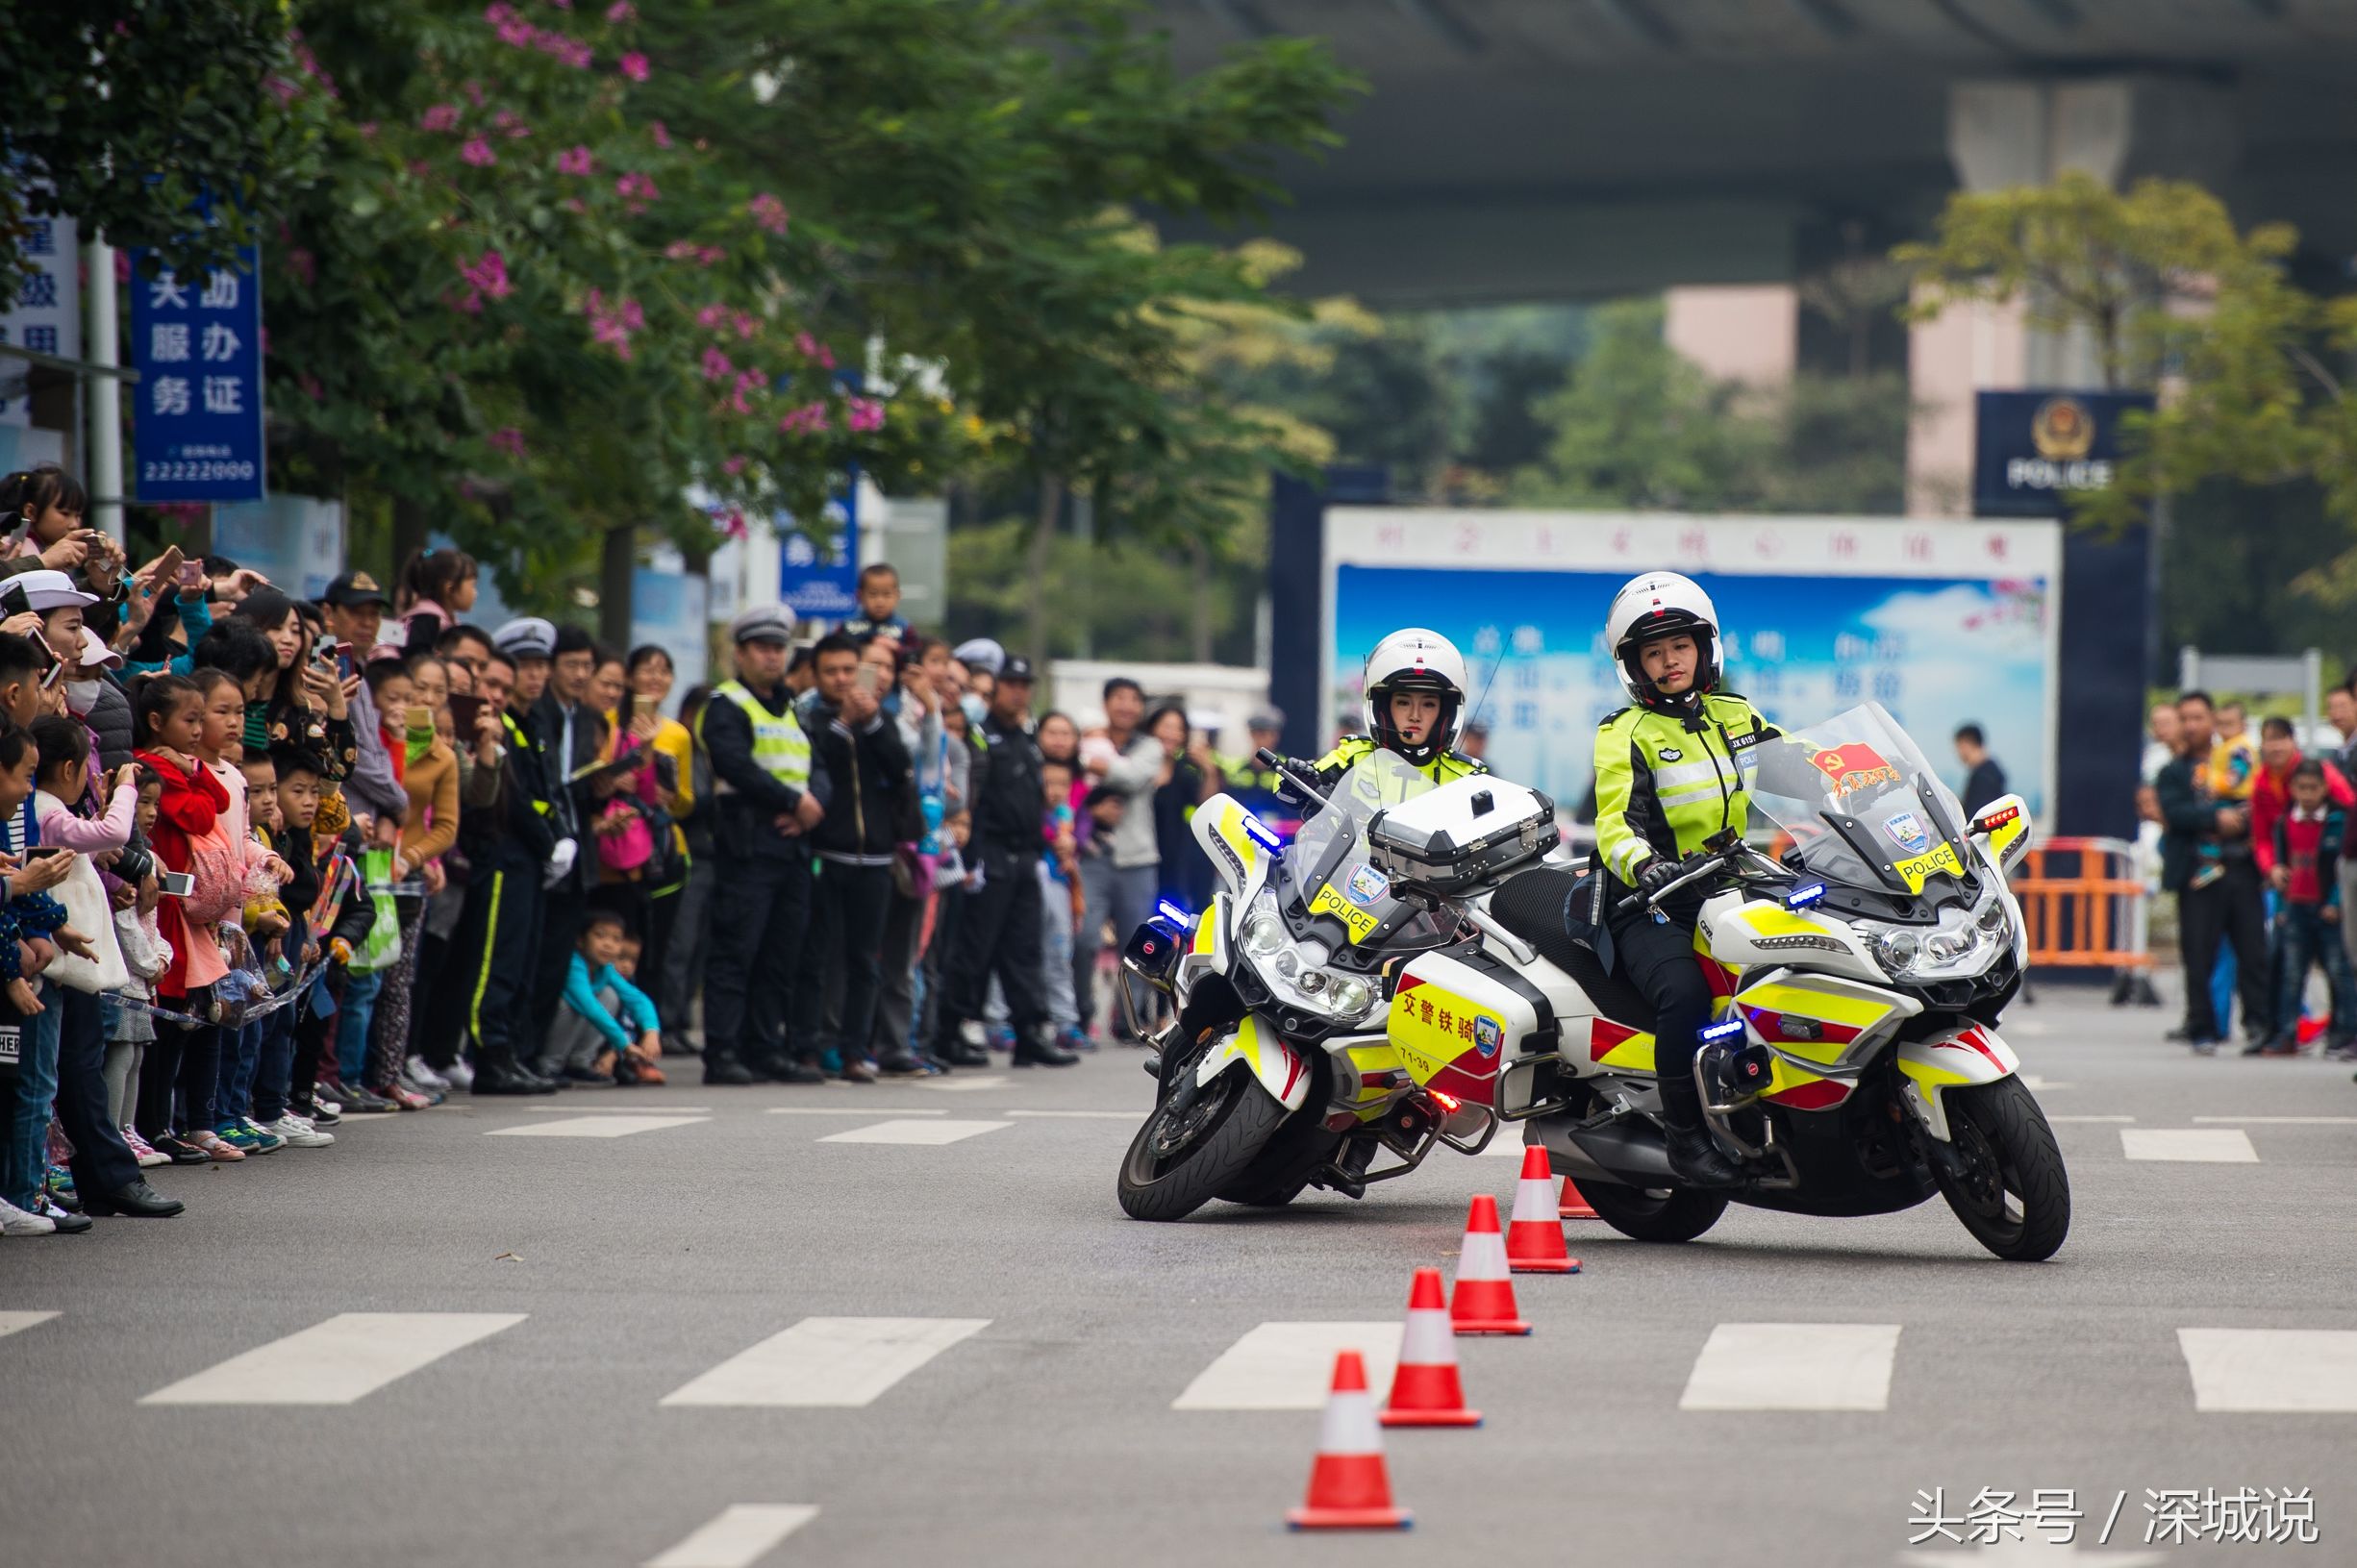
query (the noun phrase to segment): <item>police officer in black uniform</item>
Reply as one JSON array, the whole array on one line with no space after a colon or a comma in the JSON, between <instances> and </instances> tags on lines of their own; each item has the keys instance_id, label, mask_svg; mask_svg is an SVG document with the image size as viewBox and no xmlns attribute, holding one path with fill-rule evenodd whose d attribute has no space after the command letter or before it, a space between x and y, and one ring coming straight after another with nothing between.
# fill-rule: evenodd
<instances>
[{"instance_id":1,"label":"police officer in black uniform","mask_svg":"<svg viewBox=\"0 0 2357 1568\"><path fill-rule=\"evenodd\" d=\"M968 736L973 753L968 792L972 829L966 857L983 867L983 886L968 896L949 956L936 1053L954 1066L988 1065L988 1053L962 1039L961 1025L982 1016L989 977L996 972L1008 1005L1016 1038L1011 1065L1070 1066L1078 1056L1041 1038L1046 1024L1041 940L1042 907L1039 874L1045 805L1041 755L1028 724L1034 673L1026 659L1013 658L1001 667L985 722Z\"/></svg>"}]
</instances>

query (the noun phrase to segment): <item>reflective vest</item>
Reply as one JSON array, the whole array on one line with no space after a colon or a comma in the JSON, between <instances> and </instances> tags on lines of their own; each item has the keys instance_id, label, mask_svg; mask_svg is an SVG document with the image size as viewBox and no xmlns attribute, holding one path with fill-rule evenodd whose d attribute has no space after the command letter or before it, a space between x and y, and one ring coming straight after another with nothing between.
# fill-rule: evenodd
<instances>
[{"instance_id":1,"label":"reflective vest","mask_svg":"<svg viewBox=\"0 0 2357 1568\"><path fill-rule=\"evenodd\" d=\"M773 713L740 681L730 681L715 688L713 698L732 701L743 710L752 729L752 759L761 769L793 789L806 790L811 773L811 746L790 702L784 713ZM715 780L715 793L724 795L737 792L725 780Z\"/></svg>"},{"instance_id":2,"label":"reflective vest","mask_svg":"<svg viewBox=\"0 0 2357 1568\"><path fill-rule=\"evenodd\" d=\"M1313 764L1314 770L1330 785L1362 759L1382 749L1371 738L1362 735L1345 736L1334 749ZM1488 773L1485 763L1453 751L1445 751L1420 766L1409 764L1435 785L1452 783L1460 779ZM1386 796L1394 795L1406 787L1406 782L1395 775L1386 775L1376 792ZM1386 799L1374 804L1390 805L1398 804L1397 800Z\"/></svg>"},{"instance_id":3,"label":"reflective vest","mask_svg":"<svg viewBox=\"0 0 2357 1568\"><path fill-rule=\"evenodd\" d=\"M1745 699L1730 692L1706 694L1697 723L1636 706L1610 713L1598 728L1594 750L1597 799L1596 850L1602 861L1624 884L1635 885L1637 872L1653 857L1674 859L1694 853L1722 830L1744 831L1748 818L1750 774L1757 764L1750 748L1777 734Z\"/></svg>"},{"instance_id":4,"label":"reflective vest","mask_svg":"<svg viewBox=\"0 0 2357 1568\"><path fill-rule=\"evenodd\" d=\"M509 748L520 756L531 759L536 766L545 767L545 747L511 711L503 709L500 715ZM551 815L556 808L552 799L542 797L536 789L531 802L534 811L542 816ZM562 782L542 780L553 787L562 787Z\"/></svg>"}]
</instances>

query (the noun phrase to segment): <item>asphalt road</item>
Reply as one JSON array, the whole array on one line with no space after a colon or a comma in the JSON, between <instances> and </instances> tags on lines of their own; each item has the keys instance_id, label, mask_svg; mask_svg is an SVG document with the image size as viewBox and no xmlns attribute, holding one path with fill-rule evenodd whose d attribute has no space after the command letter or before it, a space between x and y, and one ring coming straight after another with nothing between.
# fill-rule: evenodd
<instances>
[{"instance_id":1,"label":"asphalt road","mask_svg":"<svg viewBox=\"0 0 2357 1568\"><path fill-rule=\"evenodd\" d=\"M1265 1322L1397 1322L1413 1266L1451 1261L1470 1192L1512 1195L1514 1161L1448 1156L1357 1204L1316 1193L1283 1213L1223 1209L1173 1227L1128 1222L1114 1202L1114 1168L1150 1091L1133 1051L1109 1050L1070 1071L965 1073L929 1086L700 1089L587 1091L347 1122L336 1148L154 1175L190 1209L172 1222L103 1221L91 1235L0 1242L0 1391L14 1452L0 1469L0 1562L37 1568L178 1562L371 1565L1002 1564L1565 1563L1886 1565L1913 1561L2357 1562L2357 1086L2339 1063L2190 1058L2156 1041L2165 1014L2114 1011L2051 990L2008 1027L2070 1163L2073 1234L2051 1263L2015 1266L1987 1257L1940 1204L1874 1220L1816 1221L1737 1209L1697 1244L1652 1249L1575 1222L1579 1276L1517 1282L1530 1339L1458 1341L1481 1431L1389 1432L1391 1476L1417 1527L1407 1536L1289 1536L1320 1423L1316 1410L1173 1407L1316 1400L1325 1359L1196 1381ZM2144 1546L2151 1490L2309 1492L2316 1544ZM2083 1517L2074 1550L1909 1548L1932 1487L1961 1521L1977 1492L2069 1489ZM2128 1158L2129 1136L2172 1129L2211 1136L2137 1141L2243 1159ZM608 1137L546 1135L631 1112L680 1119ZM825 1141L883 1124L943 1139L928 1143ZM1745 1339L1743 1324L1854 1326ZM2091 1544L2122 1491L2108 1548ZM1727 1402L1849 1408L1698 1408Z\"/></svg>"}]
</instances>

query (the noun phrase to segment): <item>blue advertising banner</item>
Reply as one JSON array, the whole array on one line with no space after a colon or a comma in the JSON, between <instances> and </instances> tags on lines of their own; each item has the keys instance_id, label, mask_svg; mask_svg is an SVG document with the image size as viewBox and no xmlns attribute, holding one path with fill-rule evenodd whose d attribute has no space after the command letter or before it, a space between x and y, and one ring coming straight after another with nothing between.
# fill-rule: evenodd
<instances>
[{"instance_id":1,"label":"blue advertising banner","mask_svg":"<svg viewBox=\"0 0 2357 1568\"><path fill-rule=\"evenodd\" d=\"M809 535L796 529L790 518L779 517L780 572L780 602L793 610L798 619L844 620L858 614L858 481L856 471L844 494L830 503L814 533L828 540L824 552Z\"/></svg>"},{"instance_id":2,"label":"blue advertising banner","mask_svg":"<svg viewBox=\"0 0 2357 1568\"><path fill-rule=\"evenodd\" d=\"M1984 391L1977 393L1973 506L1975 515L2062 517L2069 493L2108 488L2120 455L2119 417L2130 410L2151 410L2151 394L2063 391Z\"/></svg>"},{"instance_id":3,"label":"blue advertising banner","mask_svg":"<svg viewBox=\"0 0 2357 1568\"><path fill-rule=\"evenodd\" d=\"M1773 720L1801 727L1869 700L1883 704L1956 785L1964 779L1950 740L1959 724L1978 722L2011 784L2041 813L2051 800L2061 529L2053 523L1924 524L1898 520L1330 509L1324 521L1329 581L1326 692L1333 729L1361 730L1363 655L1384 635L1404 625L1426 626L1456 641L1465 654L1492 769L1575 808L1591 785L1597 721L1629 702L1601 629L1612 595L1639 570L1667 568L1693 575L1713 597L1724 634L1727 688L1746 695Z\"/></svg>"},{"instance_id":4,"label":"blue advertising banner","mask_svg":"<svg viewBox=\"0 0 2357 1568\"><path fill-rule=\"evenodd\" d=\"M257 502L266 495L261 288L258 252L247 246L238 253L243 272L221 270L201 281L181 282L168 269L151 280L138 272L147 252L132 250L132 357L140 378L135 388L138 469L131 492L140 502Z\"/></svg>"}]
</instances>

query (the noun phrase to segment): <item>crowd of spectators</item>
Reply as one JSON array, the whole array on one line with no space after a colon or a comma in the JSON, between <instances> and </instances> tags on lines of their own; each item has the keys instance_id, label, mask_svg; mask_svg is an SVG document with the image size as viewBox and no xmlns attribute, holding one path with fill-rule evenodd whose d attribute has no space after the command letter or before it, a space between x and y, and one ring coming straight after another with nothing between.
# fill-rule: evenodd
<instances>
[{"instance_id":1,"label":"crowd of spectators","mask_svg":"<svg viewBox=\"0 0 2357 1568\"><path fill-rule=\"evenodd\" d=\"M1102 715L1033 714L1034 671L988 640L952 647L907 626L891 566L862 573L859 616L812 637L782 606L752 609L730 626L730 679L676 695L673 655L659 645L621 651L537 616L475 625L476 563L450 548L414 556L389 592L361 571L304 600L232 561L167 549L141 566L83 521L86 494L73 476L48 465L0 478L9 535L0 570L0 1235L89 1230L93 1216L178 1214L141 1171L328 1147L344 1117L420 1110L451 1093L546 1094L664 1083L667 1058L697 1056L708 1085L923 1075L990 1064L1064 1066L1104 1034L1103 955L1166 897L1197 905L1211 877L1187 819L1216 789L1269 794L1274 781L1216 755L1185 711L1118 678L1102 688ZM1278 719L1260 715L1250 742L1273 742Z\"/></svg>"}]
</instances>

